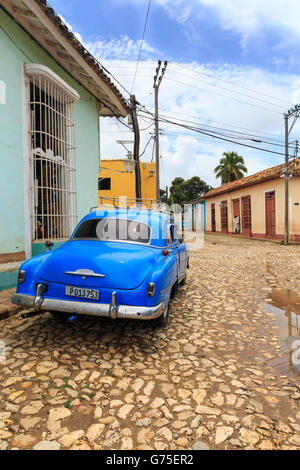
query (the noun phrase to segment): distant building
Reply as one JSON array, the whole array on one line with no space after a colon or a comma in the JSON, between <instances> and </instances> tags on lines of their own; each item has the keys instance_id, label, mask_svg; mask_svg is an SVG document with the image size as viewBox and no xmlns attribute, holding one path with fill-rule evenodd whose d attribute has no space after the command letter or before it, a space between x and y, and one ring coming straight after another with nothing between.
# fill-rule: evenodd
<instances>
[{"instance_id":1,"label":"distant building","mask_svg":"<svg viewBox=\"0 0 300 470\"><path fill-rule=\"evenodd\" d=\"M240 234L246 237L265 238L284 240L285 228L285 181L283 175L285 165L279 165L260 172L223 185L210 191L197 201L193 201L193 205L205 201L206 232L212 232L230 234ZM290 163L289 197L289 235L291 241L300 241L300 158Z\"/></svg>"},{"instance_id":2,"label":"distant building","mask_svg":"<svg viewBox=\"0 0 300 470\"><path fill-rule=\"evenodd\" d=\"M99 175L98 185L99 201L99 205L104 204L113 204L118 205L118 201L119 197L127 197L128 203L130 205L135 204L136 200L135 172L134 170L135 164L134 160L122 159L106 159L101 161L101 169ZM141 180L142 202L145 206L150 207L151 203L156 203L156 180L155 163L144 162L140 162Z\"/></svg>"},{"instance_id":3,"label":"distant building","mask_svg":"<svg viewBox=\"0 0 300 470\"><path fill-rule=\"evenodd\" d=\"M16 281L18 268L23 259L45 252L45 241L51 239L57 247L68 239L77 221L98 203L97 182L98 178L100 149L99 140L99 116L127 116L129 109L126 102L97 61L91 56L45 0L0 0L0 156L1 160L0 185L0 290L13 285Z\"/></svg>"}]
</instances>

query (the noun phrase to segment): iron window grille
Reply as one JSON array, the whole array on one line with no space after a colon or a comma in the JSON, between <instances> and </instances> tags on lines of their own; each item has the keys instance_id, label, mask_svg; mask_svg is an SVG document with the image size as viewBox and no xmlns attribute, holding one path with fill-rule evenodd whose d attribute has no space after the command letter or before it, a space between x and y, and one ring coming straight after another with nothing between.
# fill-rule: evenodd
<instances>
[{"instance_id":1,"label":"iron window grille","mask_svg":"<svg viewBox=\"0 0 300 470\"><path fill-rule=\"evenodd\" d=\"M69 238L77 221L77 201L76 178L75 143L73 109L73 99L53 81L46 76L40 75L31 75L29 79L29 104L30 162L31 220L32 240L44 240L48 239L61 240Z\"/></svg>"}]
</instances>

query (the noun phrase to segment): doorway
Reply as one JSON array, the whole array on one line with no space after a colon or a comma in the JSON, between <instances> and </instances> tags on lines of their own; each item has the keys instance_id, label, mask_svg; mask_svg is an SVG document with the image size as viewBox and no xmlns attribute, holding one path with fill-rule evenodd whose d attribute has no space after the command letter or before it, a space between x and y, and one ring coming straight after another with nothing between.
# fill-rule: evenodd
<instances>
[{"instance_id":1,"label":"doorway","mask_svg":"<svg viewBox=\"0 0 300 470\"><path fill-rule=\"evenodd\" d=\"M211 228L212 232L216 232L216 225L215 208L215 204L211 204Z\"/></svg>"},{"instance_id":2,"label":"doorway","mask_svg":"<svg viewBox=\"0 0 300 470\"><path fill-rule=\"evenodd\" d=\"M239 199L235 199L234 201L233 199L233 208L234 226L234 232L235 234L239 234L240 232L240 201Z\"/></svg>"},{"instance_id":3,"label":"doorway","mask_svg":"<svg viewBox=\"0 0 300 470\"><path fill-rule=\"evenodd\" d=\"M276 221L275 200L275 191L272 191L265 194L265 198L266 218L266 235L269 237L275 237L276 235Z\"/></svg>"},{"instance_id":4,"label":"doorway","mask_svg":"<svg viewBox=\"0 0 300 470\"><path fill-rule=\"evenodd\" d=\"M242 233L244 236L251 237L252 235L252 223L251 218L252 220L251 211L251 196L249 195L250 196L245 196L241 198L242 210Z\"/></svg>"},{"instance_id":5,"label":"doorway","mask_svg":"<svg viewBox=\"0 0 300 470\"><path fill-rule=\"evenodd\" d=\"M221 231L224 233L228 233L228 214L227 201L223 201L222 200L220 209L221 221Z\"/></svg>"}]
</instances>

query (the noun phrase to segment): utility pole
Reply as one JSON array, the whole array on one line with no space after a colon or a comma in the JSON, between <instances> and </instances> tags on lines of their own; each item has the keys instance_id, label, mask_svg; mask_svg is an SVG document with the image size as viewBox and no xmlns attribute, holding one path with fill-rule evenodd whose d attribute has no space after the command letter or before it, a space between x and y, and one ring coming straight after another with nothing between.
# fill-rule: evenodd
<instances>
[{"instance_id":1,"label":"utility pole","mask_svg":"<svg viewBox=\"0 0 300 470\"><path fill-rule=\"evenodd\" d=\"M142 198L141 187L141 176L139 158L140 135L139 126L136 111L136 104L137 104L136 100L135 95L130 95L131 109L132 121L134 136L134 150L133 155L135 162L135 180L136 198L140 203Z\"/></svg>"},{"instance_id":2,"label":"utility pole","mask_svg":"<svg viewBox=\"0 0 300 470\"><path fill-rule=\"evenodd\" d=\"M289 245L289 177L290 179L289 170L289 135L294 125L300 114L300 105L296 105L293 108L289 109L287 113L284 113L285 127L285 167L284 171L285 185L285 243ZM289 128L289 120L290 116L294 118L292 123Z\"/></svg>"},{"instance_id":3,"label":"utility pole","mask_svg":"<svg viewBox=\"0 0 300 470\"><path fill-rule=\"evenodd\" d=\"M289 117L285 116L285 169L285 243L288 244L289 242L289 139L288 122L288 118Z\"/></svg>"},{"instance_id":4,"label":"utility pole","mask_svg":"<svg viewBox=\"0 0 300 470\"><path fill-rule=\"evenodd\" d=\"M161 66L161 62L159 59L158 63L158 67L156 69L156 73L154 77L154 82L153 89L154 87L155 111L155 145L156 167L156 198L158 203L160 200L160 163L159 158L160 160L159 149L159 139L158 106L158 93L161 82L167 67L167 61L164 61L164 66L162 69L160 77L159 74Z\"/></svg>"}]
</instances>

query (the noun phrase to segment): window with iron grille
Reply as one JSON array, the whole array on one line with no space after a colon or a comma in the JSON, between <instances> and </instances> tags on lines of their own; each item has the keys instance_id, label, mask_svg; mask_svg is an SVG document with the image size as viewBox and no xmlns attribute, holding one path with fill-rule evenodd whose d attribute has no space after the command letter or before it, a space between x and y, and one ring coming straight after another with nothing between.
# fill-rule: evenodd
<instances>
[{"instance_id":1,"label":"window with iron grille","mask_svg":"<svg viewBox=\"0 0 300 470\"><path fill-rule=\"evenodd\" d=\"M221 213L221 227L222 231L226 231L228 228L228 216L227 201L222 201L221 204L221 209L220 207Z\"/></svg>"},{"instance_id":2,"label":"window with iron grille","mask_svg":"<svg viewBox=\"0 0 300 470\"><path fill-rule=\"evenodd\" d=\"M67 239L72 232L77 220L77 211L75 145L73 111L73 98L52 79L44 75L33 74L28 81L30 149L31 188L31 216L32 240L54 239L53 240Z\"/></svg>"},{"instance_id":3,"label":"window with iron grille","mask_svg":"<svg viewBox=\"0 0 300 470\"><path fill-rule=\"evenodd\" d=\"M98 190L110 190L111 188L111 178L103 178L98 181Z\"/></svg>"}]
</instances>

